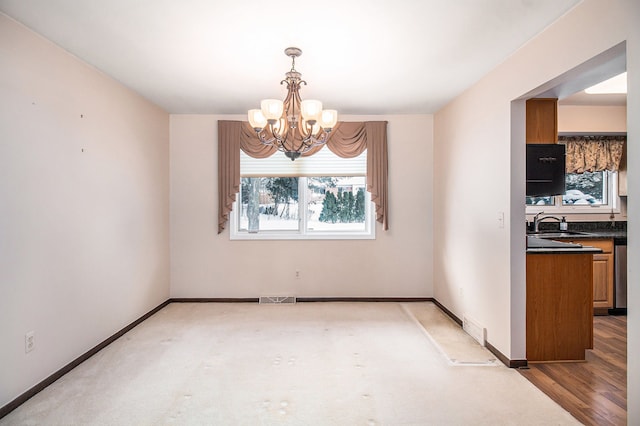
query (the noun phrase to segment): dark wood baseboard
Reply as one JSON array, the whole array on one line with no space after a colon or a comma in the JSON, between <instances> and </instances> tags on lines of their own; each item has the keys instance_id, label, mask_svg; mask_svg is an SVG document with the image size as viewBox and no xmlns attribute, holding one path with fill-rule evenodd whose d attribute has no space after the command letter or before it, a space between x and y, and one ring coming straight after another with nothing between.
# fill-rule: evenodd
<instances>
[{"instance_id":1,"label":"dark wood baseboard","mask_svg":"<svg viewBox=\"0 0 640 426\"><path fill-rule=\"evenodd\" d=\"M485 344L486 348L499 359L502 363L508 367L513 368L520 368L527 367L528 361L525 359L520 360L516 359L510 359L503 354L496 348L487 341Z\"/></svg>"},{"instance_id":2,"label":"dark wood baseboard","mask_svg":"<svg viewBox=\"0 0 640 426\"><path fill-rule=\"evenodd\" d=\"M485 347L502 362L505 366L512 368L521 368L527 366L527 360L512 360L507 357L491 344L487 340L485 343ZM454 314L441 303L437 299L433 299L433 303L461 327L463 326L463 321Z\"/></svg>"},{"instance_id":3,"label":"dark wood baseboard","mask_svg":"<svg viewBox=\"0 0 640 426\"><path fill-rule=\"evenodd\" d=\"M259 298L170 298L166 303L258 303Z\"/></svg>"},{"instance_id":4,"label":"dark wood baseboard","mask_svg":"<svg viewBox=\"0 0 640 426\"><path fill-rule=\"evenodd\" d=\"M307 302L394 302L398 303L409 302L433 302L434 298L423 298L411 297L407 298L399 297L296 297L296 302L306 303ZM170 298L167 303L259 303L259 298Z\"/></svg>"},{"instance_id":5,"label":"dark wood baseboard","mask_svg":"<svg viewBox=\"0 0 640 426\"><path fill-rule=\"evenodd\" d=\"M435 305L452 319L461 327L463 326L463 321L459 318L451 311L438 301L438 300L434 299L433 301Z\"/></svg>"},{"instance_id":6,"label":"dark wood baseboard","mask_svg":"<svg viewBox=\"0 0 640 426\"><path fill-rule=\"evenodd\" d=\"M608 309L608 315L621 316L626 316L627 314L627 308L610 308L612 309Z\"/></svg>"},{"instance_id":7,"label":"dark wood baseboard","mask_svg":"<svg viewBox=\"0 0 640 426\"><path fill-rule=\"evenodd\" d=\"M298 302L393 302L397 303L410 302L433 302L434 298L413 298L391 297L302 297L295 300Z\"/></svg>"},{"instance_id":8,"label":"dark wood baseboard","mask_svg":"<svg viewBox=\"0 0 640 426\"><path fill-rule=\"evenodd\" d=\"M169 299L117 332L66 365L7 404L0 408L0 420L4 417L44 389L81 364L85 361L144 321L169 304Z\"/></svg>"}]
</instances>

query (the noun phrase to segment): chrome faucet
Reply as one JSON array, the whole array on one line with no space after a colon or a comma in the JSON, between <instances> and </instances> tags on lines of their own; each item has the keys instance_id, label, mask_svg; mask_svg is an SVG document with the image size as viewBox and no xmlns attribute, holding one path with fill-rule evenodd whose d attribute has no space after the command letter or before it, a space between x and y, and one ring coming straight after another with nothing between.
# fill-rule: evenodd
<instances>
[{"instance_id":1,"label":"chrome faucet","mask_svg":"<svg viewBox=\"0 0 640 426\"><path fill-rule=\"evenodd\" d=\"M535 215L533 221L533 232L539 232L539 224L546 219L553 219L559 221L557 222L561 222L561 219L555 216L545 216L541 217L539 216L545 212L541 211Z\"/></svg>"}]
</instances>

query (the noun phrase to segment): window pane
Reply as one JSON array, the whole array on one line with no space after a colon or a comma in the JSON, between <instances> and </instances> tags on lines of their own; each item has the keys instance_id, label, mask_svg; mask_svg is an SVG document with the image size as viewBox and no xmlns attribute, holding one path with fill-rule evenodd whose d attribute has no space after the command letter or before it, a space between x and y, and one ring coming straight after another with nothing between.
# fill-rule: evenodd
<instances>
[{"instance_id":1,"label":"window pane","mask_svg":"<svg viewBox=\"0 0 640 426\"><path fill-rule=\"evenodd\" d=\"M566 186L566 191L563 197L563 205L598 205L607 204L606 193L606 172L600 172L568 173L565 178Z\"/></svg>"},{"instance_id":2,"label":"window pane","mask_svg":"<svg viewBox=\"0 0 640 426\"><path fill-rule=\"evenodd\" d=\"M526 197L526 205L529 206L550 206L554 205L554 197L550 196L530 196Z\"/></svg>"},{"instance_id":3,"label":"window pane","mask_svg":"<svg viewBox=\"0 0 640 426\"><path fill-rule=\"evenodd\" d=\"M307 177L307 227L309 231L331 231L335 232L346 231L366 231L365 219L366 213L366 177L362 176L355 177Z\"/></svg>"},{"instance_id":4,"label":"window pane","mask_svg":"<svg viewBox=\"0 0 640 426\"><path fill-rule=\"evenodd\" d=\"M371 239L375 237L375 226L372 226L373 220L371 199L366 189L366 176L274 177L241 177L241 190L234 208L234 213L231 217L232 225L231 239L322 239L326 238L343 239Z\"/></svg>"},{"instance_id":5,"label":"window pane","mask_svg":"<svg viewBox=\"0 0 640 426\"><path fill-rule=\"evenodd\" d=\"M253 233L261 231L299 230L298 201L298 177L264 177L262 178L241 178L241 207L238 230Z\"/></svg>"}]
</instances>

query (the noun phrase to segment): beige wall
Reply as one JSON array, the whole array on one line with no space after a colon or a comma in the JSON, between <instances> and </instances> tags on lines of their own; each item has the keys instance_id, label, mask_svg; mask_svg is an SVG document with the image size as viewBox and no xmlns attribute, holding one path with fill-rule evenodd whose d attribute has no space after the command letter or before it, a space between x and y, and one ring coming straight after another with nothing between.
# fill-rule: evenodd
<instances>
[{"instance_id":1,"label":"beige wall","mask_svg":"<svg viewBox=\"0 0 640 426\"><path fill-rule=\"evenodd\" d=\"M627 0L606 1L586 0L524 46L497 68L435 115L434 164L437 181L434 192L434 255L434 294L437 299L459 316L467 313L486 326L488 341L511 359L523 359L525 355L525 291L524 136L524 102L515 100L623 41L627 40L627 67L629 78L628 117L636 117L640 112L640 80L640 32L640 3ZM640 400L639 332L640 319L634 306L640 306L640 292L630 285L629 294L629 401ZM634 170L640 170L640 156L633 141L640 137L639 120L628 120L629 152L629 222L640 223L640 217L634 205L640 197L640 180ZM640 274L633 265L638 265L638 231L630 224L629 239L629 283L637 282ZM640 423L640 409L629 403L629 424ZM505 229L497 227L496 216L497 211L507 211Z\"/></svg>"},{"instance_id":2,"label":"beige wall","mask_svg":"<svg viewBox=\"0 0 640 426\"><path fill-rule=\"evenodd\" d=\"M83 353L167 299L169 294L168 245L169 211L168 114L0 13L0 394L0 407L6 404ZM26 355L24 348L25 332L35 331L35 349Z\"/></svg>"},{"instance_id":3,"label":"beige wall","mask_svg":"<svg viewBox=\"0 0 640 426\"><path fill-rule=\"evenodd\" d=\"M439 248L434 257L434 295L458 316L469 314L487 327L488 341L511 359L525 359L525 333L524 263L525 253L524 170L524 101L512 102L560 75L625 40L632 27L627 25L626 17L635 6L631 2L586 0L520 49L506 61L436 114L434 149L435 173L439 184L435 186L434 213L434 245ZM506 211L505 228L498 228L496 214ZM634 73L630 62L629 73Z\"/></svg>"},{"instance_id":4,"label":"beige wall","mask_svg":"<svg viewBox=\"0 0 640 426\"><path fill-rule=\"evenodd\" d=\"M627 131L626 121L627 115L626 106L597 106L575 105L558 105L558 133L576 133L574 132L595 133L606 133L610 132L621 133Z\"/></svg>"},{"instance_id":5,"label":"beige wall","mask_svg":"<svg viewBox=\"0 0 640 426\"><path fill-rule=\"evenodd\" d=\"M389 230L384 232L378 224L375 240L277 241L230 241L228 229L217 235L217 119L246 119L242 116L190 115L171 115L171 293L172 297L254 297L274 295L293 295L302 297L432 297L432 142L433 126L432 115L407 116L341 117L343 121L388 120L389 174ZM295 269L301 270L301 279L295 279Z\"/></svg>"},{"instance_id":6,"label":"beige wall","mask_svg":"<svg viewBox=\"0 0 640 426\"><path fill-rule=\"evenodd\" d=\"M635 142L640 140L640 110L640 25L640 2L633 0L625 0L625 18L620 18L627 30L627 59L628 81L627 110L627 130L628 140ZM627 388L628 412L628 425L640 424L640 391L640 333L640 288L636 285L629 285L628 292L628 301L630 308L628 312L627 345ZM628 234L628 283L632 284L640 282L640 217L640 143L628 143L628 202L630 224Z\"/></svg>"}]
</instances>

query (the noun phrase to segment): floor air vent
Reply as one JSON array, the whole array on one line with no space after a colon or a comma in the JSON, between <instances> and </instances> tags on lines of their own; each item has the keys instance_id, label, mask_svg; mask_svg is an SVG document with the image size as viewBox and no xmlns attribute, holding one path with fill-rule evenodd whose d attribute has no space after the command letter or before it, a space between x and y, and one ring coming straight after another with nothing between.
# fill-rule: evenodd
<instances>
[{"instance_id":1,"label":"floor air vent","mask_svg":"<svg viewBox=\"0 0 640 426\"><path fill-rule=\"evenodd\" d=\"M476 340L480 345L485 346L486 333L486 329L479 324L479 323L472 319L468 317L463 315L463 330Z\"/></svg>"},{"instance_id":2,"label":"floor air vent","mask_svg":"<svg viewBox=\"0 0 640 426\"><path fill-rule=\"evenodd\" d=\"M259 298L259 303L262 304L295 304L297 299L293 296L263 296Z\"/></svg>"}]
</instances>

